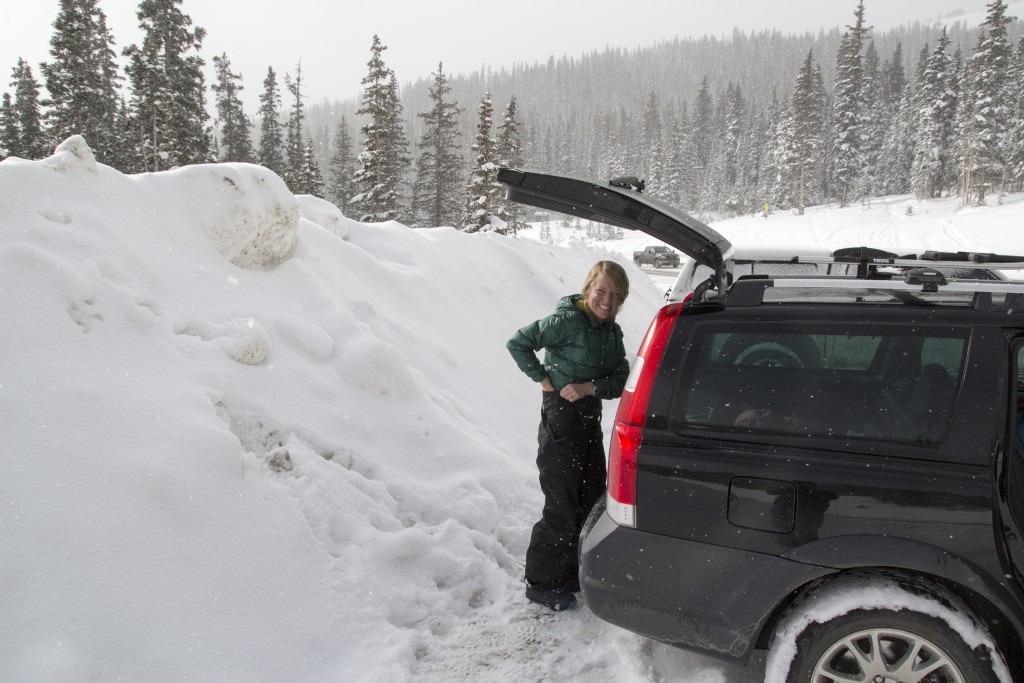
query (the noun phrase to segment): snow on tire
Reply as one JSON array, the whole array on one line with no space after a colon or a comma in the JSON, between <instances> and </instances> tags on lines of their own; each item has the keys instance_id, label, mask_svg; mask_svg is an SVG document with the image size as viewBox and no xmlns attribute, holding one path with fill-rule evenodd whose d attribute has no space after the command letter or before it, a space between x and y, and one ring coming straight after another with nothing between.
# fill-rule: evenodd
<instances>
[{"instance_id":1,"label":"snow on tire","mask_svg":"<svg viewBox=\"0 0 1024 683\"><path fill-rule=\"evenodd\" d=\"M860 575L835 580L797 601L775 631L767 660L765 683L840 683L848 681L899 681L903 683L1014 683L1006 665L986 630L955 597L934 591L910 590L899 581L889 577Z\"/></svg>"}]
</instances>

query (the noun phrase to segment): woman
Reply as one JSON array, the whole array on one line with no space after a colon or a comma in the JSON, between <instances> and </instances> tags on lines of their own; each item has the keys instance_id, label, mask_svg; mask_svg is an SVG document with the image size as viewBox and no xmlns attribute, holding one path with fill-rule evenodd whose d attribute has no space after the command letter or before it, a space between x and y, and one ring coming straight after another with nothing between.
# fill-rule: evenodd
<instances>
[{"instance_id":1,"label":"woman","mask_svg":"<svg viewBox=\"0 0 1024 683\"><path fill-rule=\"evenodd\" d=\"M584 282L581 294L566 296L558 302L555 313L519 329L506 345L522 372L541 385L543 394L537 462L545 501L542 518L535 524L526 558L526 598L560 612L577 604L573 593L579 591L577 547L580 531L588 513L605 489L606 470L601 423L601 400L620 397L629 372L621 331L614 319L628 294L629 284L624 268L611 261L600 261L591 268ZM543 364L535 352L545 349Z\"/></svg>"}]
</instances>

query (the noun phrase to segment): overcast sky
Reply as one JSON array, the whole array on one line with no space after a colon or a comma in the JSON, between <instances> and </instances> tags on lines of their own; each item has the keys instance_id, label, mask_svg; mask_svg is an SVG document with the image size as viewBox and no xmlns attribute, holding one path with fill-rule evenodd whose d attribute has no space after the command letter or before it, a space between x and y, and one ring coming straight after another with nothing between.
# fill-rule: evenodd
<instances>
[{"instance_id":1,"label":"overcast sky","mask_svg":"<svg viewBox=\"0 0 1024 683\"><path fill-rule=\"evenodd\" d=\"M201 54L211 68L213 56L226 52L234 72L242 74L247 112L253 115L268 67L273 67L283 88L283 74L293 73L301 59L306 103L359 97L375 32L388 48L383 57L402 85L430 76L442 61L447 75L547 61L548 57L577 56L608 47L636 48L674 37L728 36L735 27L747 32L772 28L790 34L851 25L857 0L518 0L511 2L464 0L291 0L264 3L251 0L183 0L180 9L207 32ZM49 60L49 43L60 0L0 0L0 91L9 91L10 72L21 56L30 63L37 81L43 82L38 63ZM988 0L865 0L866 22L877 29L965 14L983 19ZM99 0L119 49L142 41L136 14L138 0ZM1024 15L1024 1L1010 1L1011 14Z\"/></svg>"}]
</instances>

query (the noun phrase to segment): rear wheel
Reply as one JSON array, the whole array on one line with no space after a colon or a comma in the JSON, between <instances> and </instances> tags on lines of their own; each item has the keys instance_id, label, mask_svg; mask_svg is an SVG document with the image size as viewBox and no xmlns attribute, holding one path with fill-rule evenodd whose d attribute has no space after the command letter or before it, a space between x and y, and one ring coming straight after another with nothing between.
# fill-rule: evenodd
<instances>
[{"instance_id":1,"label":"rear wheel","mask_svg":"<svg viewBox=\"0 0 1024 683\"><path fill-rule=\"evenodd\" d=\"M977 683L997 680L992 672L945 622L921 613L879 609L875 610L859 610L824 624L813 624L798 638L798 652L789 681L802 683L838 683L848 681L918 683Z\"/></svg>"},{"instance_id":2,"label":"rear wheel","mask_svg":"<svg viewBox=\"0 0 1024 683\"><path fill-rule=\"evenodd\" d=\"M839 581L836 585L810 594L802 603L798 603L776 632L769 657L769 669L779 673L778 680L792 683L998 683L1005 666L986 633L952 597L912 590L883 579L875 586ZM950 623L965 631L960 633Z\"/></svg>"}]
</instances>

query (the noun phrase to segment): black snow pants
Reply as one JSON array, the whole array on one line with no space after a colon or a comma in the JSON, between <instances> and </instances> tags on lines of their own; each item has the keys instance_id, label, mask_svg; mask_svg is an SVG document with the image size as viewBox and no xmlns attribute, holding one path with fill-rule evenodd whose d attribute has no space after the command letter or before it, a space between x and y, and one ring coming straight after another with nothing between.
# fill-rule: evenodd
<instances>
[{"instance_id":1,"label":"black snow pants","mask_svg":"<svg viewBox=\"0 0 1024 683\"><path fill-rule=\"evenodd\" d=\"M534 526L526 558L525 578L529 585L540 590L564 588L576 592L578 588L578 542L581 529L591 509L605 491L606 469L601 422L601 399L586 397L573 402L564 399L556 392L544 392L538 439L539 446L537 459L540 483L545 499L542 517Z\"/></svg>"}]
</instances>

